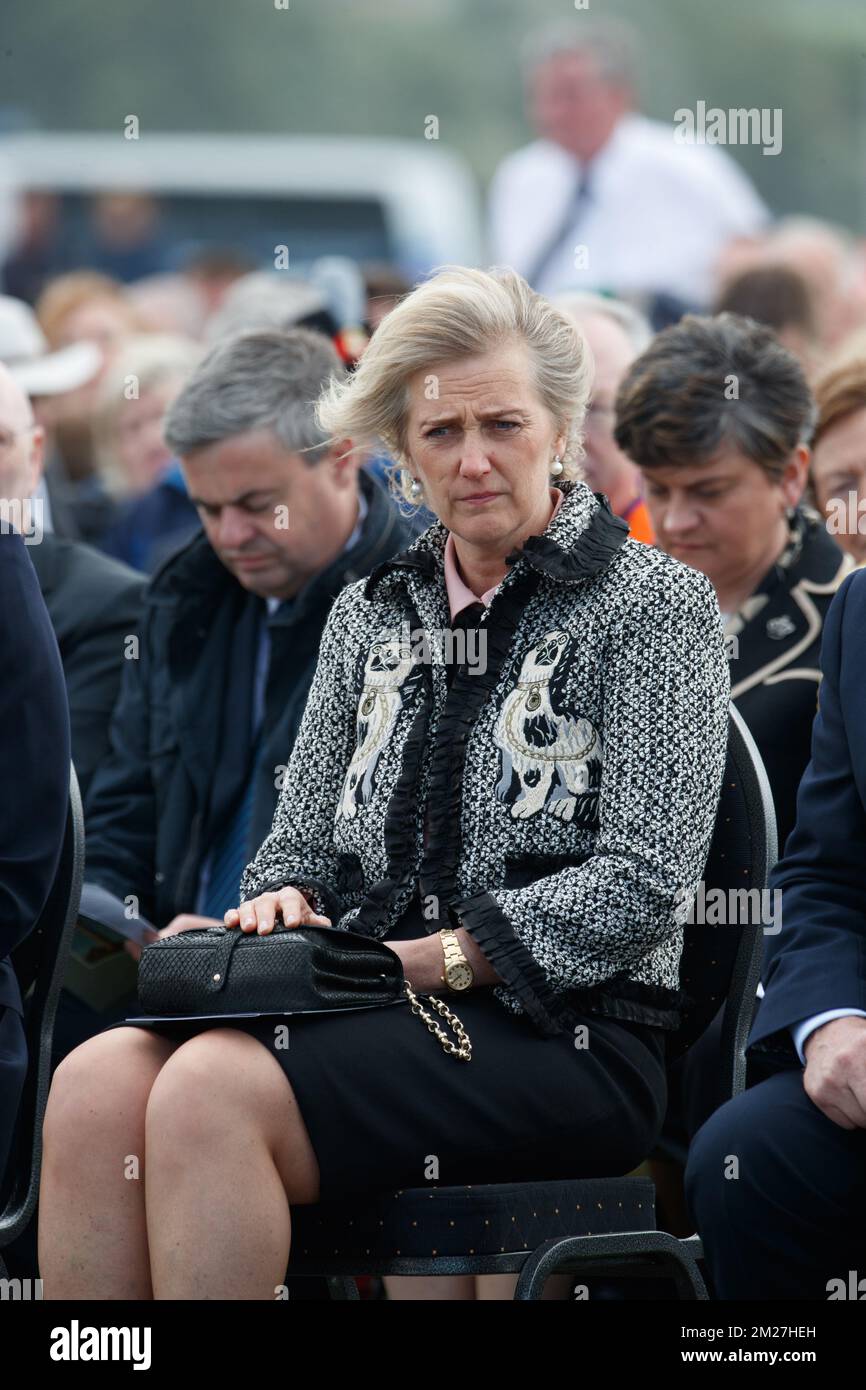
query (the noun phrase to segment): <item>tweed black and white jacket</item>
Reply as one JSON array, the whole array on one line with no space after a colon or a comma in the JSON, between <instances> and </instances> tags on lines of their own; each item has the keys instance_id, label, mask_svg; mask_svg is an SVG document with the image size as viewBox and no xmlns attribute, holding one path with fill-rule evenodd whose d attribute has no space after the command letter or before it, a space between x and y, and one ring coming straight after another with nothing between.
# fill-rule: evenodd
<instances>
[{"instance_id":1,"label":"tweed black and white jacket","mask_svg":"<svg viewBox=\"0 0 866 1390\"><path fill-rule=\"evenodd\" d=\"M627 528L584 483L563 482L565 500L546 530L507 556L509 570L477 624L485 660L462 664L449 684L442 660L450 620L443 555L448 530L438 521L405 550L340 592L329 616L313 681L270 833L241 879L241 901L286 884L296 886L339 928L382 938L420 892L431 933L445 923L464 925L503 979L492 992L507 1011L527 1014L543 1035L569 1030L577 1014L591 1012L673 1028L679 1021L682 927L708 853L725 760L730 675L717 602L708 580L654 548L627 539Z\"/></svg>"}]
</instances>

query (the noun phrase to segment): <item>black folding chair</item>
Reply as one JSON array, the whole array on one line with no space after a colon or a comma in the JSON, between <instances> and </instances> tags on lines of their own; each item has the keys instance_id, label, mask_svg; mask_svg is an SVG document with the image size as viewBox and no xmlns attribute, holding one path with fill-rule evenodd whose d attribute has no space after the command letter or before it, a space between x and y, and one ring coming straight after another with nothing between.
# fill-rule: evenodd
<instances>
[{"instance_id":1,"label":"black folding chair","mask_svg":"<svg viewBox=\"0 0 866 1390\"><path fill-rule=\"evenodd\" d=\"M68 809L62 851L50 893L36 925L11 956L25 1005L25 1033L29 1060L9 1161L10 1185L4 1208L0 1214L0 1252L10 1245L28 1226L36 1207L42 1158L42 1127L50 1085L53 1029L58 1000L66 968L81 895L84 867L84 823L77 777L71 765ZM0 1277L5 1277L6 1267L0 1254Z\"/></svg>"},{"instance_id":2,"label":"black folding chair","mask_svg":"<svg viewBox=\"0 0 866 1390\"><path fill-rule=\"evenodd\" d=\"M538 1300L548 1276L566 1272L589 1276L655 1276L673 1279L680 1298L707 1299L707 1292L697 1264L703 1253L697 1235L682 1240L656 1227L656 1187L648 1176L621 1177L397 1190L366 1197L292 1208L293 1239L288 1275L327 1277L332 1299L358 1299L353 1275L448 1275L519 1273L515 1299ZM668 1040L668 1062L673 1063L699 1037L723 1005L722 1054L718 1078L719 1103L745 1088L745 1045L753 1013L761 962L762 922L747 921L733 926L686 925L680 982L693 1001L684 1011L681 1026ZM764 890L777 853L775 815L768 781L760 756L742 719L732 705L724 784L704 880L705 891Z\"/></svg>"}]
</instances>

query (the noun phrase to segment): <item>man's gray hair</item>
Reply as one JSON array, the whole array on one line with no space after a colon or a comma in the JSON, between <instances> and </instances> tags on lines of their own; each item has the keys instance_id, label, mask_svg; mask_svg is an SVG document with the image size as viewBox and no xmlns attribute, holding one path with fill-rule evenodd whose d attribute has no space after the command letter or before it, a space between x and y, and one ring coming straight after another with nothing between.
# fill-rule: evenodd
<instances>
[{"instance_id":1,"label":"man's gray hair","mask_svg":"<svg viewBox=\"0 0 866 1390\"><path fill-rule=\"evenodd\" d=\"M306 328L284 331L247 332L219 342L210 350L167 413L164 429L166 443L180 459L199 449L231 437L259 430L270 430L288 451L304 454L306 462L316 464L329 450L328 438L315 420L315 403L330 379L341 379L346 371L327 337Z\"/></svg>"},{"instance_id":2,"label":"man's gray hair","mask_svg":"<svg viewBox=\"0 0 866 1390\"><path fill-rule=\"evenodd\" d=\"M650 322L636 307L624 301L587 291L566 291L550 297L555 308L573 318L580 327L581 320L593 316L605 317L619 326L628 338L636 356L641 354L649 345L654 335Z\"/></svg>"},{"instance_id":3,"label":"man's gray hair","mask_svg":"<svg viewBox=\"0 0 866 1390\"><path fill-rule=\"evenodd\" d=\"M585 19L559 20L535 32L524 41L521 53L521 64L525 81L542 64L559 55L588 52L595 58L602 77L609 82L633 87L637 86L639 42L636 30L627 21L611 18L589 16Z\"/></svg>"}]
</instances>

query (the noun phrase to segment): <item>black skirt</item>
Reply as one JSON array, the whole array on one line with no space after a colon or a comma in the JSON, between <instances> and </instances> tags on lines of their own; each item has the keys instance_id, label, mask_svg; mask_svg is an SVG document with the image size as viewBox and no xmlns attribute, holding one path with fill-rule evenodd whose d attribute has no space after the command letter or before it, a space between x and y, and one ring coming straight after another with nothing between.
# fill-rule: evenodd
<instances>
[{"instance_id":1,"label":"black skirt","mask_svg":"<svg viewBox=\"0 0 866 1390\"><path fill-rule=\"evenodd\" d=\"M612 1176L628 1173L649 1155L661 1129L666 1103L664 1031L653 1026L587 1015L584 1032L544 1037L525 1015L513 1016L493 995L493 985L442 996L464 1024L473 1045L469 1063L450 1056L408 1005L305 1017L148 1024L129 1019L112 1027L135 1024L180 1042L213 1027L241 1028L272 1052L290 1082L318 1159L321 1201L397 1188ZM384 940L406 940L426 934L417 899Z\"/></svg>"}]
</instances>

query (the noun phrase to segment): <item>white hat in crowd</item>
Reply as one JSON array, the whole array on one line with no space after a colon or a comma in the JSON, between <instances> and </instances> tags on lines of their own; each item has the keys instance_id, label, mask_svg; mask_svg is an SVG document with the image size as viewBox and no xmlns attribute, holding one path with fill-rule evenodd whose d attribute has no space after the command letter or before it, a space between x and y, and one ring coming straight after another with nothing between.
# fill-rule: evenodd
<instances>
[{"instance_id":1,"label":"white hat in crowd","mask_svg":"<svg viewBox=\"0 0 866 1390\"><path fill-rule=\"evenodd\" d=\"M0 295L0 359L28 396L54 396L76 389L94 379L102 364L102 352L94 342L83 342L52 352L33 311L25 302L10 296Z\"/></svg>"}]
</instances>

